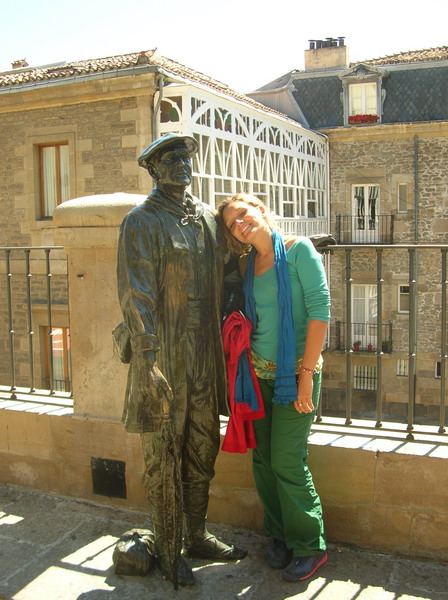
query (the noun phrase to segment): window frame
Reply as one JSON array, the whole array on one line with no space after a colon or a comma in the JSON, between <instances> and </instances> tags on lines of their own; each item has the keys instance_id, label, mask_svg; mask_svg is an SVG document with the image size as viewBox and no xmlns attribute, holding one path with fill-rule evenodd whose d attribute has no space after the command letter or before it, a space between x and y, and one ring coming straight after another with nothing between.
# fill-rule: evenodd
<instances>
[{"instance_id":1,"label":"window frame","mask_svg":"<svg viewBox=\"0 0 448 600\"><path fill-rule=\"evenodd\" d=\"M351 114L350 86L355 85L376 84L376 111L375 115L378 119L362 121L361 124L371 125L381 123L382 119L383 107L385 96L385 90L382 85L383 79L389 75L388 71L382 68L375 67L361 63L358 64L342 73L339 77L342 84L342 88L341 101L343 105L343 109L344 117L343 116L344 125L358 125L360 122L349 123L349 116L355 116Z\"/></svg>"},{"instance_id":2,"label":"window frame","mask_svg":"<svg viewBox=\"0 0 448 600\"><path fill-rule=\"evenodd\" d=\"M369 82L350 83L348 87L348 100L349 104L348 109L348 116L365 115L374 115L379 116L378 105L378 96L377 92L378 82L367 81ZM366 91L368 87L374 89L375 108L374 112L368 111L366 107ZM355 88L361 88L361 112L354 112L353 103L352 92Z\"/></svg>"},{"instance_id":3,"label":"window frame","mask_svg":"<svg viewBox=\"0 0 448 600\"><path fill-rule=\"evenodd\" d=\"M408 209L407 207L408 205L408 183L404 182L401 182L397 184L397 212L401 214L407 213ZM400 196L400 189L403 188L405 189L404 196L406 197L404 198L405 208L399 205L401 205L403 200Z\"/></svg>"},{"instance_id":4,"label":"window frame","mask_svg":"<svg viewBox=\"0 0 448 600\"><path fill-rule=\"evenodd\" d=\"M71 358L70 349L70 329L71 328L52 324L52 330L62 330L62 361L64 378L58 381L64 382L64 389L56 391L61 391L70 393L72 388ZM40 325L43 358L42 363L42 381L44 389L50 389L50 344L54 356L54 349L53 344L50 342L49 325ZM57 389L55 385L55 381L53 377L53 389Z\"/></svg>"},{"instance_id":5,"label":"window frame","mask_svg":"<svg viewBox=\"0 0 448 600\"><path fill-rule=\"evenodd\" d=\"M409 308L406 310L401 308L401 297L406 293L401 291L401 287L402 288L408 287L408 307L409 305L410 299L409 301L410 288L409 283L405 284L400 283L402 284L398 284L397 291L398 296L397 307L397 312L400 314L409 314Z\"/></svg>"},{"instance_id":6,"label":"window frame","mask_svg":"<svg viewBox=\"0 0 448 600\"><path fill-rule=\"evenodd\" d=\"M79 170L76 166L82 164L78 155L80 149L77 139L76 127L69 128L65 126L51 126L30 128L27 132L24 163L25 179L25 202L26 218L30 226L32 245L42 246L41 230L54 228L53 217L42 218L40 204L39 157L38 146L57 143L64 141L68 143L69 180L70 198L76 198L79 194L79 189L88 173L92 173L90 165L82 168L82 179L78 181ZM89 149L91 141L83 142L83 149Z\"/></svg>"},{"instance_id":7,"label":"window frame","mask_svg":"<svg viewBox=\"0 0 448 600\"><path fill-rule=\"evenodd\" d=\"M370 283L357 283L352 285L351 292L352 320L351 326L353 343L359 342L359 350L366 350L370 344L373 348L377 348L377 341L378 337L377 326L377 288L376 284ZM363 315L363 320L358 321L356 315L360 311Z\"/></svg>"},{"instance_id":8,"label":"window frame","mask_svg":"<svg viewBox=\"0 0 448 600\"><path fill-rule=\"evenodd\" d=\"M37 145L38 176L39 180L39 218L42 220L48 220L53 218L53 213L56 207L62 203L62 172L61 147L68 147L67 168L68 171L65 175L68 181L68 197L70 197L70 150L69 143L66 139L65 141L41 143ZM46 214L46 208L44 182L44 161L43 150L46 148L55 148L55 162L56 166L55 179L56 201L52 207L51 214Z\"/></svg>"},{"instance_id":9,"label":"window frame","mask_svg":"<svg viewBox=\"0 0 448 600\"><path fill-rule=\"evenodd\" d=\"M353 183L351 187L352 225L353 234L357 242L368 243L378 243L380 239L381 189L381 185L376 183ZM363 188L363 205L361 205L356 194L357 188ZM371 208L371 188L376 188L376 193L372 199L373 205L373 211Z\"/></svg>"},{"instance_id":10,"label":"window frame","mask_svg":"<svg viewBox=\"0 0 448 600\"><path fill-rule=\"evenodd\" d=\"M405 358L398 358L396 362L396 376L399 377L408 377L409 375L409 360Z\"/></svg>"}]
</instances>

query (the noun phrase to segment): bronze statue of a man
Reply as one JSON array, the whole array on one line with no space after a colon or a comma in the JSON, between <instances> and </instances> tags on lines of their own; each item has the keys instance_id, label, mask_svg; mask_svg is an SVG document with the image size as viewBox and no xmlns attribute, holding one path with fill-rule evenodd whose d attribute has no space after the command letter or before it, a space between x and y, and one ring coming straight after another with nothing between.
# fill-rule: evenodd
<instances>
[{"instance_id":1,"label":"bronze statue of a man","mask_svg":"<svg viewBox=\"0 0 448 600\"><path fill-rule=\"evenodd\" d=\"M164 513L167 493L163 489L162 457L163 451L162 430L167 408L173 419L175 435L180 449L181 490L176 490L181 500L184 523L184 544L188 555L219 560L236 560L244 557L247 552L219 540L206 530L206 519L210 481L214 474L214 464L219 448L219 414L228 414L227 407L224 357L221 339L221 290L225 248L222 244L212 208L185 192L192 178L191 158L197 150L197 141L192 137L169 133L161 136L143 151L138 160L139 165L147 169L155 182L155 187L144 203L131 210L124 218L120 232L118 254L118 285L120 302L125 322L130 332L132 350L123 418L127 431L141 434L146 469L144 477L156 539L156 549L159 565L163 573L170 578L167 547L171 544L172 533ZM186 561L180 558L177 569L179 584L192 585L195 579Z\"/></svg>"}]
</instances>

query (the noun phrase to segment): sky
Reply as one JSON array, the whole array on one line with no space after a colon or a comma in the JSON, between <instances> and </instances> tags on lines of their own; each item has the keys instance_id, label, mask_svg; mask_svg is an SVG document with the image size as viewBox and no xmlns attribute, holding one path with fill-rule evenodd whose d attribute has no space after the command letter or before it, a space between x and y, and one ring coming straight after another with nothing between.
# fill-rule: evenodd
<instances>
[{"instance_id":1,"label":"sky","mask_svg":"<svg viewBox=\"0 0 448 600\"><path fill-rule=\"evenodd\" d=\"M252 91L294 69L304 69L304 51L309 48L309 40L343 36L348 47L350 60L357 61L407 51L448 45L448 0L407 1L403 0L377 0L369 4L351 0L293 0L224 0L219 3L213 0L76 0L69 2L62 0L3 0L1 14L0 71L10 70L12 61L24 58L32 66L110 56L157 48L158 53L214 78L243 93Z\"/></svg>"}]
</instances>

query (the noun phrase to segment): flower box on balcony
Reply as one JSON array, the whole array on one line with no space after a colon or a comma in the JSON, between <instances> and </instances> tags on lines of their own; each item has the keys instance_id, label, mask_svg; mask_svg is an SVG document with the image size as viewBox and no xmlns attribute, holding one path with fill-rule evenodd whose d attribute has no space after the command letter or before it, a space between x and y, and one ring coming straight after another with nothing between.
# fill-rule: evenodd
<instances>
[{"instance_id":1,"label":"flower box on balcony","mask_svg":"<svg viewBox=\"0 0 448 600\"><path fill-rule=\"evenodd\" d=\"M356 124L375 123L379 120L379 116L377 115L370 114L366 114L364 115L352 115L348 117L348 123L351 124Z\"/></svg>"}]
</instances>

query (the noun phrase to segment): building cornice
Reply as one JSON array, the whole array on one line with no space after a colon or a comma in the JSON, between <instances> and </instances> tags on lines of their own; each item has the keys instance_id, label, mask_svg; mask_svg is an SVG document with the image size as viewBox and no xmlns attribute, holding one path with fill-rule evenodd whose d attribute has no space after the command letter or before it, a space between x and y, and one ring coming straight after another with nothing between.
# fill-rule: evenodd
<instances>
[{"instance_id":1,"label":"building cornice","mask_svg":"<svg viewBox=\"0 0 448 600\"><path fill-rule=\"evenodd\" d=\"M408 123L383 124L359 126L349 125L351 126L328 128L321 128L320 131L328 136L330 143L335 142L345 142L364 141L380 139L407 138L417 136L446 137L448 134L448 121L435 121L430 122Z\"/></svg>"}]
</instances>

